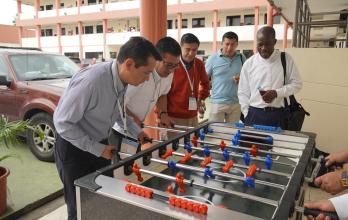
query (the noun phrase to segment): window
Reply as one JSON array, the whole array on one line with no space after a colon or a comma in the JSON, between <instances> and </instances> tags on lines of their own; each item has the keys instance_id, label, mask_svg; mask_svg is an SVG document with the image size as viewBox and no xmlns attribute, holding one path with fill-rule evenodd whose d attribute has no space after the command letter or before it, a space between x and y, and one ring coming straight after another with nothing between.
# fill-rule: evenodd
<instances>
[{"instance_id":1,"label":"window","mask_svg":"<svg viewBox=\"0 0 348 220\"><path fill-rule=\"evenodd\" d=\"M205 55L205 51L203 50L198 50L197 53L197 55Z\"/></svg>"},{"instance_id":2,"label":"window","mask_svg":"<svg viewBox=\"0 0 348 220\"><path fill-rule=\"evenodd\" d=\"M173 29L173 20L167 20L167 29Z\"/></svg>"},{"instance_id":3,"label":"window","mask_svg":"<svg viewBox=\"0 0 348 220\"><path fill-rule=\"evenodd\" d=\"M275 15L277 16L273 16L273 24L280 24L281 18L281 16L279 15ZM264 17L264 24L267 24L267 14L265 14Z\"/></svg>"},{"instance_id":4,"label":"window","mask_svg":"<svg viewBox=\"0 0 348 220\"><path fill-rule=\"evenodd\" d=\"M240 16L227 16L226 19L226 26L240 26Z\"/></svg>"},{"instance_id":5,"label":"window","mask_svg":"<svg viewBox=\"0 0 348 220\"><path fill-rule=\"evenodd\" d=\"M93 26L85 26L84 29L84 34L93 34Z\"/></svg>"},{"instance_id":6,"label":"window","mask_svg":"<svg viewBox=\"0 0 348 220\"><path fill-rule=\"evenodd\" d=\"M97 25L96 28L96 33L103 33L103 25Z\"/></svg>"},{"instance_id":7,"label":"window","mask_svg":"<svg viewBox=\"0 0 348 220\"><path fill-rule=\"evenodd\" d=\"M79 70L78 66L72 62L69 58L59 55L37 54L18 54L9 56L10 63L11 63L19 80L22 81L29 80L27 81L38 79L38 78L42 79L43 77L49 79L56 78L58 79L64 77L70 77Z\"/></svg>"},{"instance_id":8,"label":"window","mask_svg":"<svg viewBox=\"0 0 348 220\"><path fill-rule=\"evenodd\" d=\"M76 32L76 35L80 34L79 33L79 28L77 27L75 28Z\"/></svg>"},{"instance_id":9,"label":"window","mask_svg":"<svg viewBox=\"0 0 348 220\"><path fill-rule=\"evenodd\" d=\"M65 28L61 28L61 35L64 35L62 36L66 35L66 29Z\"/></svg>"},{"instance_id":10,"label":"window","mask_svg":"<svg viewBox=\"0 0 348 220\"><path fill-rule=\"evenodd\" d=\"M182 28L188 28L188 19L182 19ZM175 27L177 30L178 27L177 22L177 18L175 21Z\"/></svg>"},{"instance_id":11,"label":"window","mask_svg":"<svg viewBox=\"0 0 348 220\"><path fill-rule=\"evenodd\" d=\"M245 15L244 18L244 25L254 25L254 15Z\"/></svg>"},{"instance_id":12,"label":"window","mask_svg":"<svg viewBox=\"0 0 348 220\"><path fill-rule=\"evenodd\" d=\"M251 57L253 54L253 50L243 50L243 53L247 59L248 58Z\"/></svg>"},{"instance_id":13,"label":"window","mask_svg":"<svg viewBox=\"0 0 348 220\"><path fill-rule=\"evenodd\" d=\"M98 2L95 0L88 0L88 5L95 4Z\"/></svg>"},{"instance_id":14,"label":"window","mask_svg":"<svg viewBox=\"0 0 348 220\"><path fill-rule=\"evenodd\" d=\"M53 36L53 30L51 29L46 29L45 33L47 34L44 36Z\"/></svg>"},{"instance_id":15,"label":"window","mask_svg":"<svg viewBox=\"0 0 348 220\"><path fill-rule=\"evenodd\" d=\"M110 58L115 59L116 59L117 55L117 52L110 52Z\"/></svg>"},{"instance_id":16,"label":"window","mask_svg":"<svg viewBox=\"0 0 348 220\"><path fill-rule=\"evenodd\" d=\"M5 76L8 81L8 77L9 73L7 68L2 58L0 56L0 76Z\"/></svg>"},{"instance_id":17,"label":"window","mask_svg":"<svg viewBox=\"0 0 348 220\"><path fill-rule=\"evenodd\" d=\"M64 55L70 58L73 57L74 58L75 57L79 57L79 53L77 52L68 52L64 53Z\"/></svg>"},{"instance_id":18,"label":"window","mask_svg":"<svg viewBox=\"0 0 348 220\"><path fill-rule=\"evenodd\" d=\"M53 5L46 5L46 10L53 10Z\"/></svg>"},{"instance_id":19,"label":"window","mask_svg":"<svg viewBox=\"0 0 348 220\"><path fill-rule=\"evenodd\" d=\"M94 58L98 59L103 57L103 52L86 52L85 54L85 58L87 59L91 59Z\"/></svg>"},{"instance_id":20,"label":"window","mask_svg":"<svg viewBox=\"0 0 348 220\"><path fill-rule=\"evenodd\" d=\"M205 26L205 18L193 18L192 21L192 28L206 27Z\"/></svg>"},{"instance_id":21,"label":"window","mask_svg":"<svg viewBox=\"0 0 348 220\"><path fill-rule=\"evenodd\" d=\"M44 11L44 6L40 6L40 11Z\"/></svg>"},{"instance_id":22,"label":"window","mask_svg":"<svg viewBox=\"0 0 348 220\"><path fill-rule=\"evenodd\" d=\"M47 36L53 36L53 30L51 29L41 29L41 36L44 36L42 37Z\"/></svg>"},{"instance_id":23,"label":"window","mask_svg":"<svg viewBox=\"0 0 348 220\"><path fill-rule=\"evenodd\" d=\"M63 8L64 8L64 3L60 3L60 7Z\"/></svg>"}]
</instances>

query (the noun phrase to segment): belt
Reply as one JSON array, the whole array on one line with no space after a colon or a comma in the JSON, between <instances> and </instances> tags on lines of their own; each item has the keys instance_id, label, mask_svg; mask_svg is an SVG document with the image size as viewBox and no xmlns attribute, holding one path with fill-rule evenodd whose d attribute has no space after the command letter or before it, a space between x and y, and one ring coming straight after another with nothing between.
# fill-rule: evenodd
<instances>
[{"instance_id":1,"label":"belt","mask_svg":"<svg viewBox=\"0 0 348 220\"><path fill-rule=\"evenodd\" d=\"M251 106L249 107L251 108L262 111L269 112L275 112L282 111L285 109L282 107L278 108L274 107L270 107L258 108Z\"/></svg>"}]
</instances>

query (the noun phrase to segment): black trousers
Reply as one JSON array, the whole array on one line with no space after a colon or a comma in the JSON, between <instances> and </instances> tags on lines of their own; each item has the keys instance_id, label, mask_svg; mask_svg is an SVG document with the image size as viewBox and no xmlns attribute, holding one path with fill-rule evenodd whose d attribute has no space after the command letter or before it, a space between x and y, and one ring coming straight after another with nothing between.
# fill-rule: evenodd
<instances>
[{"instance_id":1,"label":"black trousers","mask_svg":"<svg viewBox=\"0 0 348 220\"><path fill-rule=\"evenodd\" d=\"M76 196L74 182L75 180L88 174L96 170L109 165L111 161L94 155L88 152L81 150L70 143L57 134L54 153L56 166L61 180L64 186L64 198L67 205L68 215L68 219L71 220L77 219L76 202ZM113 176L112 170L104 175ZM107 145L107 139L102 143Z\"/></svg>"},{"instance_id":2,"label":"black trousers","mask_svg":"<svg viewBox=\"0 0 348 220\"><path fill-rule=\"evenodd\" d=\"M284 113L283 108L275 109L263 109L257 108L250 106L248 112L247 116L245 119L245 124L249 126L256 125L264 125L268 126L281 127L283 130L285 127Z\"/></svg>"}]
</instances>

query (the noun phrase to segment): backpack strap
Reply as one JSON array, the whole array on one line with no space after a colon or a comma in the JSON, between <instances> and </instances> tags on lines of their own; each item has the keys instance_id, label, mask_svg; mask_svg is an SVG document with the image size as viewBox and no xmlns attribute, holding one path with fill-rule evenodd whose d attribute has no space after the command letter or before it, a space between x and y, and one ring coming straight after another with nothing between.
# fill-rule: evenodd
<instances>
[{"instance_id":1,"label":"backpack strap","mask_svg":"<svg viewBox=\"0 0 348 220\"><path fill-rule=\"evenodd\" d=\"M284 84L285 86L286 72L286 61L285 52L281 52L281 61L283 69L284 80Z\"/></svg>"},{"instance_id":2,"label":"backpack strap","mask_svg":"<svg viewBox=\"0 0 348 220\"><path fill-rule=\"evenodd\" d=\"M284 81L283 85L285 85L286 73L286 61L285 52L281 52L281 61L283 69ZM284 106L287 107L288 107L289 104L287 99L285 96L284 101Z\"/></svg>"}]
</instances>

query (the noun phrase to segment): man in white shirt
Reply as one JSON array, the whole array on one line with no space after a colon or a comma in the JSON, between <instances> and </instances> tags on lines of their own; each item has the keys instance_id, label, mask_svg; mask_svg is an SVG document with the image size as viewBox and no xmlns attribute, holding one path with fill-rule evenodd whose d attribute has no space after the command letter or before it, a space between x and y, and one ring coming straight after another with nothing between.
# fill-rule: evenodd
<instances>
[{"instance_id":1,"label":"man in white shirt","mask_svg":"<svg viewBox=\"0 0 348 220\"><path fill-rule=\"evenodd\" d=\"M348 189L348 181L347 177L348 175L348 171L340 169L326 174L315 179L315 184L318 185L323 190L334 195ZM337 212L340 220L348 220L348 193L338 196L337 196L330 199L322 200L304 204L306 205L304 206L311 209L318 209L322 211L333 212ZM336 164L341 164L348 163L348 149L347 149L331 154L325 158L326 160L326 166L330 167ZM326 219L324 215L320 214L316 219ZM315 219L311 216L307 216L308 219Z\"/></svg>"},{"instance_id":2,"label":"man in white shirt","mask_svg":"<svg viewBox=\"0 0 348 220\"><path fill-rule=\"evenodd\" d=\"M128 115L131 116L140 127L148 113L156 106L157 117L160 125L164 127L173 127L173 122L169 117L167 113L167 98L166 94L170 91L174 71L179 65L180 61L181 49L179 43L170 37L165 37L157 41L156 48L162 57L162 61L157 62L155 69L150 75L149 80L137 86L128 86L125 96L125 101ZM114 129L117 131L112 138L112 142L116 142L116 146L120 145L119 141L119 133L123 133L123 129L122 125L115 123Z\"/></svg>"},{"instance_id":3,"label":"man in white shirt","mask_svg":"<svg viewBox=\"0 0 348 220\"><path fill-rule=\"evenodd\" d=\"M241 73L238 91L239 102L241 106L241 110L245 118L245 125L252 125L256 124L280 127L284 127L284 115L283 117L284 98L296 93L301 89L302 84L298 70L295 65L293 60L289 54L286 54L286 71L285 86L284 83L284 73L281 58L281 53L273 48L277 41L275 38L275 30L271 27L266 26L260 29L257 33L257 48L258 52L248 59L243 66Z\"/></svg>"}]
</instances>

